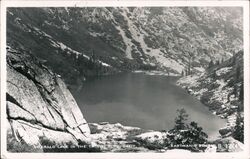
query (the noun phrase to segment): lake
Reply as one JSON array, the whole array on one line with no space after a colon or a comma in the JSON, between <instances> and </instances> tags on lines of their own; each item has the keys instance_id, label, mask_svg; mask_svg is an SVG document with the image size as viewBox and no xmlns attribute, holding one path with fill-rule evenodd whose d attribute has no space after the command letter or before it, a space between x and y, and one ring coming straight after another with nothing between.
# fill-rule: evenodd
<instances>
[{"instance_id":1,"label":"lake","mask_svg":"<svg viewBox=\"0 0 250 159\"><path fill-rule=\"evenodd\" d=\"M211 139L219 135L218 129L225 126L226 121L212 114L206 106L205 106L192 96L188 94L185 90L175 85L175 83L178 77L158 76L152 76L141 73L120 73L120 74L98 77L90 79L83 83L82 89L78 90L77 92L73 92L75 98L87 121L90 122L101 122L103 121L112 123L116 123L118 122L124 125L131 126L135 126L146 129L161 130L168 130L173 128L175 118L177 115L176 110L182 108L186 110L189 115L189 121L195 121L204 129Z\"/></svg>"}]
</instances>

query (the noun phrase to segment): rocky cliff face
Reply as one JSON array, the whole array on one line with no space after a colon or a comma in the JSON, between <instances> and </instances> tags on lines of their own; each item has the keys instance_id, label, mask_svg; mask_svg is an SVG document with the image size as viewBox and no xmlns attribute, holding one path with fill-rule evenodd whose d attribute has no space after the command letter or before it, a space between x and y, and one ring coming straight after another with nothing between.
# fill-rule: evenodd
<instances>
[{"instance_id":1,"label":"rocky cliff face","mask_svg":"<svg viewBox=\"0 0 250 159\"><path fill-rule=\"evenodd\" d=\"M80 142L83 143L89 144L88 138L90 131L88 125L76 103L76 102L64 83L57 75L53 73L43 65L34 57L24 50L15 50L9 47L8 46L7 55L7 94L6 92L7 100L7 119L9 124L8 135L8 145L9 151L14 150L18 151L19 147L13 147L14 140L31 146L38 151L42 151L44 144L53 143L54 146L62 146L70 143L72 145L78 145Z\"/></svg>"}]
</instances>

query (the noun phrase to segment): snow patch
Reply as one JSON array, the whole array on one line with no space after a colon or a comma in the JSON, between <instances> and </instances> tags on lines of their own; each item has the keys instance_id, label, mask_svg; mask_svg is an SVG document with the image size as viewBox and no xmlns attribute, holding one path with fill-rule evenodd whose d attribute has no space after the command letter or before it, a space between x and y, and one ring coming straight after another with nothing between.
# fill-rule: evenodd
<instances>
[{"instance_id":1,"label":"snow patch","mask_svg":"<svg viewBox=\"0 0 250 159\"><path fill-rule=\"evenodd\" d=\"M223 68L222 68L216 71L216 75L219 76L220 76L229 72L232 70L232 67L225 67Z\"/></svg>"},{"instance_id":2,"label":"snow patch","mask_svg":"<svg viewBox=\"0 0 250 159\"><path fill-rule=\"evenodd\" d=\"M133 71L133 73L142 73L147 75L156 76L180 76L177 74L175 74L171 72L155 71L157 70L151 71L138 70L134 70L136 71Z\"/></svg>"},{"instance_id":3,"label":"snow patch","mask_svg":"<svg viewBox=\"0 0 250 159\"><path fill-rule=\"evenodd\" d=\"M204 72L206 70L202 67L194 67L194 69L198 70L200 72Z\"/></svg>"},{"instance_id":4,"label":"snow patch","mask_svg":"<svg viewBox=\"0 0 250 159\"><path fill-rule=\"evenodd\" d=\"M90 31L88 32L91 36L95 37L104 36L104 34L103 33L91 32Z\"/></svg>"},{"instance_id":5,"label":"snow patch","mask_svg":"<svg viewBox=\"0 0 250 159\"><path fill-rule=\"evenodd\" d=\"M154 132L149 132L143 133L139 135L136 136L136 137L141 139L143 140L147 140L147 141L152 143L156 141L160 141L163 142L166 137L167 133L163 133L158 131L152 131Z\"/></svg>"}]
</instances>

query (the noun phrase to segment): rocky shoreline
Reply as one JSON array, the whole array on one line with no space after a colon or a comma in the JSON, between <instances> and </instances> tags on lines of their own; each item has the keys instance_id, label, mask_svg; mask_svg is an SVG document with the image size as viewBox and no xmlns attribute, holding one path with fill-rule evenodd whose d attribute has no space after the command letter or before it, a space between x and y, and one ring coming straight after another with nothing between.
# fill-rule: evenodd
<instances>
[{"instance_id":1,"label":"rocky shoreline","mask_svg":"<svg viewBox=\"0 0 250 159\"><path fill-rule=\"evenodd\" d=\"M163 131L145 130L138 127L125 126L119 123L112 124L107 122L102 122L98 123L88 123L91 131L90 137L92 142L92 145L98 147L103 152L148 152L167 153L174 152L179 153L179 152L183 153L186 152L190 153L193 151L186 149L178 148L179 145L172 144L172 147L166 146L165 143L171 133L167 131ZM212 152L237 152L243 150L243 144L236 140L231 137L225 137L222 139L218 139L214 141L199 145L200 147L200 152L207 152L211 153ZM234 144L230 147L226 144ZM186 145L187 147L193 145Z\"/></svg>"},{"instance_id":2,"label":"rocky shoreline","mask_svg":"<svg viewBox=\"0 0 250 159\"><path fill-rule=\"evenodd\" d=\"M225 104L222 104L218 106L215 108L213 108L213 103L203 102L202 99L203 98L205 97L202 97L203 94L206 90L206 88L199 88L199 84L198 79L203 75L201 74L200 76L196 75L192 75L179 79L176 84L186 90L189 94L193 96L199 100L206 106L207 106L212 113L223 119L226 119L226 125L219 130L219 133L224 137L231 136L232 132L232 130L236 124L237 112L235 111L232 113L228 113L230 112L226 111L228 106L226 108ZM241 115L243 116L243 112ZM219 100L218 103L220 102Z\"/></svg>"},{"instance_id":3,"label":"rocky shoreline","mask_svg":"<svg viewBox=\"0 0 250 159\"><path fill-rule=\"evenodd\" d=\"M132 71L132 73L142 73L148 75L157 76L155 75L162 76L176 76L176 77L181 75L170 72L155 70L148 70L150 71L142 70L134 70L136 71Z\"/></svg>"}]
</instances>

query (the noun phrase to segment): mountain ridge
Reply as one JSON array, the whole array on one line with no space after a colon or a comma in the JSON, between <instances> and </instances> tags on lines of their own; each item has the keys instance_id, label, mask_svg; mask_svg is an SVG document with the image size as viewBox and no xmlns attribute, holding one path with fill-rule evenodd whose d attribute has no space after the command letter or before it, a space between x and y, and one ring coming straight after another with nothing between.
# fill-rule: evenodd
<instances>
[{"instance_id":1,"label":"mountain ridge","mask_svg":"<svg viewBox=\"0 0 250 159\"><path fill-rule=\"evenodd\" d=\"M65 47L70 48L67 52L78 52L89 57L94 55L96 59L111 66L117 70L155 69L165 71L171 74L180 75L183 70L191 64L193 72L199 72L208 64L211 59L227 59L231 57L232 53L236 52L242 48L242 11L240 7L233 11L229 8L211 7L153 7L149 8L145 7L140 8L108 7L93 8L91 7L83 8L8 8L7 35L7 40L11 43L16 42L34 53L39 57L47 61L47 65L51 67L55 72L62 75L65 80L69 74L55 68L61 63L72 69L70 70L72 74L80 74L82 68L68 62L59 54L65 52ZM88 76L89 72L84 72L82 76ZM18 38L22 38L26 40L18 41ZM90 72L96 72L89 68ZM76 68L76 73L72 72ZM57 46L53 46L56 42ZM49 43L47 41L54 41Z\"/></svg>"}]
</instances>

